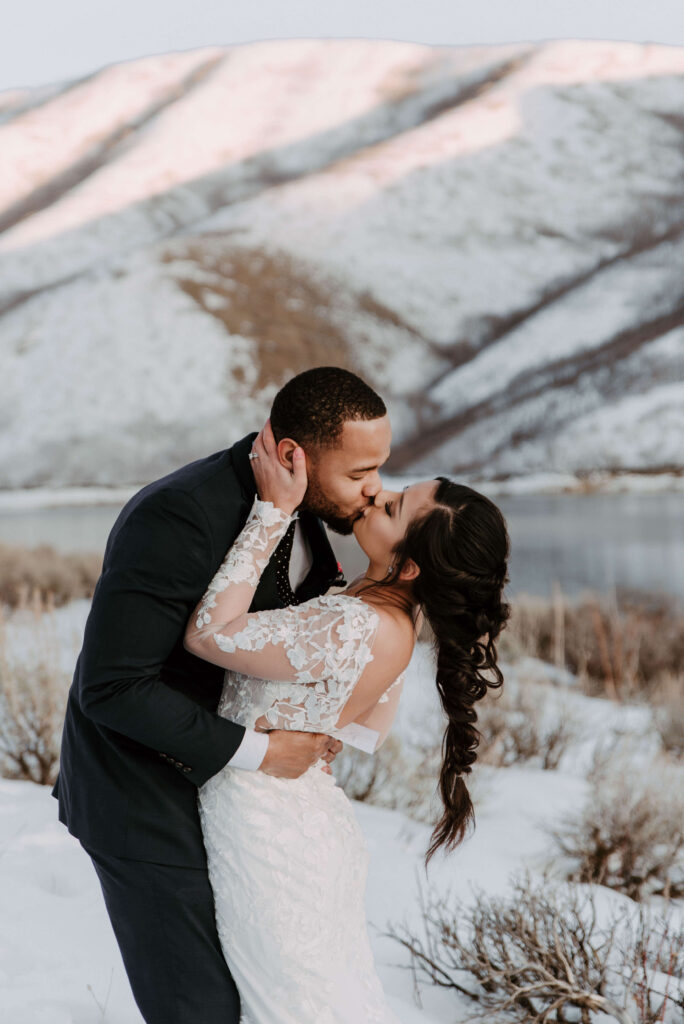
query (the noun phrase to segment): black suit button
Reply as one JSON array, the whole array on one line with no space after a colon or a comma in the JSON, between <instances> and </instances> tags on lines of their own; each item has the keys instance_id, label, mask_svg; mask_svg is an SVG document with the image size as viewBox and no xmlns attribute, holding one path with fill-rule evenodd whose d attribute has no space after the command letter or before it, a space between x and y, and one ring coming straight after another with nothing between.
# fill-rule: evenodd
<instances>
[{"instance_id":1,"label":"black suit button","mask_svg":"<svg viewBox=\"0 0 684 1024\"><path fill-rule=\"evenodd\" d=\"M191 767L187 766L184 766L183 769L184 772L189 772L192 770Z\"/></svg>"}]
</instances>

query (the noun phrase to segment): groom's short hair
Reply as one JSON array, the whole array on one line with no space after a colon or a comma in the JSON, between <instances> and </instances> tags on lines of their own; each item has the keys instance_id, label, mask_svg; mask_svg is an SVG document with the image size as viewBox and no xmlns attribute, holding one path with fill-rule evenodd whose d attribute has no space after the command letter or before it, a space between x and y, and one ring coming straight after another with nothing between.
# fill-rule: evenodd
<instances>
[{"instance_id":1,"label":"groom's short hair","mask_svg":"<svg viewBox=\"0 0 684 1024\"><path fill-rule=\"evenodd\" d=\"M350 420L370 420L383 417L388 413L381 397L356 374L338 367L315 367L293 377L275 396L270 415L272 429L277 442L286 437L291 438L303 446L334 447L341 435L344 423Z\"/></svg>"}]
</instances>

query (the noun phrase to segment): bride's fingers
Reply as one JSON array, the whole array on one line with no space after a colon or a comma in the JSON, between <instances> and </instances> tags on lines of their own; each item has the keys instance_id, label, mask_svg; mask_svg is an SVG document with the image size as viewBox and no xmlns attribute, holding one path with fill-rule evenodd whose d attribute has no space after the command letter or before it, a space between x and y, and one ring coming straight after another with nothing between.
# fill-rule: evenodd
<instances>
[{"instance_id":1,"label":"bride's fingers","mask_svg":"<svg viewBox=\"0 0 684 1024\"><path fill-rule=\"evenodd\" d=\"M253 447L254 451L262 461L262 465L267 464L271 464L277 470L281 468L278 457L277 446L270 425L270 421L267 422L255 439Z\"/></svg>"},{"instance_id":2,"label":"bride's fingers","mask_svg":"<svg viewBox=\"0 0 684 1024\"><path fill-rule=\"evenodd\" d=\"M292 464L292 474L295 485L304 489L303 494L306 489L308 478L307 479L306 459L305 454L302 448L298 447L293 451Z\"/></svg>"},{"instance_id":3,"label":"bride's fingers","mask_svg":"<svg viewBox=\"0 0 684 1024\"><path fill-rule=\"evenodd\" d=\"M277 447L269 418L264 426L261 433L264 447L267 453L271 456L275 453Z\"/></svg>"},{"instance_id":4,"label":"bride's fingers","mask_svg":"<svg viewBox=\"0 0 684 1024\"><path fill-rule=\"evenodd\" d=\"M263 457L265 453L265 450L263 445L262 432L259 432L252 445L252 452L259 455L261 457Z\"/></svg>"},{"instance_id":5,"label":"bride's fingers","mask_svg":"<svg viewBox=\"0 0 684 1024\"><path fill-rule=\"evenodd\" d=\"M277 455L277 450L269 452L264 442L263 430L254 441L253 450L258 456L259 468L260 473L271 473L278 470L279 466Z\"/></svg>"}]
</instances>

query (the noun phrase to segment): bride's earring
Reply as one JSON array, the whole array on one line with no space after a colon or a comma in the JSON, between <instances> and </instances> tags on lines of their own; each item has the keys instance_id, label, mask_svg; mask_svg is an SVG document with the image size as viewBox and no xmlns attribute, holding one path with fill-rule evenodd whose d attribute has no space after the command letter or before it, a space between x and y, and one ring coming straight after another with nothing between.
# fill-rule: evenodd
<instances>
[{"instance_id":1,"label":"bride's earring","mask_svg":"<svg viewBox=\"0 0 684 1024\"><path fill-rule=\"evenodd\" d=\"M388 576L388 577L392 575L394 569L394 565L390 564L388 568L386 576Z\"/></svg>"}]
</instances>

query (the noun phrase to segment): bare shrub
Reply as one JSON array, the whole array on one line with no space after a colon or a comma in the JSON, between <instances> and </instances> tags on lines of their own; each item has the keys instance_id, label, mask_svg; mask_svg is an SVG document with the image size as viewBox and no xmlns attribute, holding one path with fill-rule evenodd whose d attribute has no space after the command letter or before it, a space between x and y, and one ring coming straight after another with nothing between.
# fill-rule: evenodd
<instances>
[{"instance_id":1,"label":"bare shrub","mask_svg":"<svg viewBox=\"0 0 684 1024\"><path fill-rule=\"evenodd\" d=\"M492 897L479 890L470 905L432 889L421 895L422 935L418 936L405 925L390 925L388 935L409 951L415 980L450 989L477 1004L478 1011L469 1019L492 1021L492 1012L525 1024L576 1021L589 1024L594 1014L605 1013L624 1024L654 1024L675 1019L671 1015L684 1009L683 989L677 980L684 968L684 932L673 916L655 919L641 906L634 920L623 906L600 925L593 889L574 886L554 887L546 876L533 884L527 875L513 880L511 895Z\"/></svg>"},{"instance_id":2,"label":"bare shrub","mask_svg":"<svg viewBox=\"0 0 684 1024\"><path fill-rule=\"evenodd\" d=\"M441 739L419 745L406 746L397 735L390 735L375 755L370 755L345 745L333 763L333 771L337 782L349 798L392 809L399 809L417 821L434 822L439 809L437 788L442 758ZM534 686L526 689L514 687L480 703L477 728L482 733L477 762L498 767L525 762L546 769L556 768L563 754L577 735L577 718L566 708L556 708L552 715L544 705L545 686ZM472 793L481 782L476 766L468 781Z\"/></svg>"},{"instance_id":3,"label":"bare shrub","mask_svg":"<svg viewBox=\"0 0 684 1024\"><path fill-rule=\"evenodd\" d=\"M664 672L656 680L653 687L654 713L654 721L660 736L664 750L675 757L684 758L684 676L675 674L671 672Z\"/></svg>"},{"instance_id":4,"label":"bare shrub","mask_svg":"<svg viewBox=\"0 0 684 1024\"><path fill-rule=\"evenodd\" d=\"M396 737L390 735L376 753L372 755L345 745L333 762L333 771L337 784L343 788L348 797L359 801L373 803L373 796L379 795L388 777L404 767L400 743Z\"/></svg>"},{"instance_id":5,"label":"bare shrub","mask_svg":"<svg viewBox=\"0 0 684 1024\"><path fill-rule=\"evenodd\" d=\"M514 660L524 656L543 657L542 652L547 652L552 629L549 617L549 603L547 599L535 595L521 594L510 600L511 615L498 641L498 650L503 660Z\"/></svg>"},{"instance_id":6,"label":"bare shrub","mask_svg":"<svg viewBox=\"0 0 684 1024\"><path fill-rule=\"evenodd\" d=\"M441 760L441 744L438 743L408 752L398 737L390 735L374 755L369 755L350 747L345 746L333 763L333 771L337 782L349 798L392 809L400 810L417 821L432 822L437 816L436 796Z\"/></svg>"},{"instance_id":7,"label":"bare shrub","mask_svg":"<svg viewBox=\"0 0 684 1024\"><path fill-rule=\"evenodd\" d=\"M623 593L610 599L589 593L572 602L556 590L551 601L522 594L512 600L512 615L500 643L502 658L512 659L526 655L537 657L570 670L581 678L589 695L606 695L615 698L630 698L642 693L649 693L653 682L662 673L679 671L684 660L684 615L675 602L664 597L633 596Z\"/></svg>"},{"instance_id":8,"label":"bare shrub","mask_svg":"<svg viewBox=\"0 0 684 1024\"><path fill-rule=\"evenodd\" d=\"M645 772L627 758L622 757L598 763L590 776L592 788L586 806L562 825L549 830L560 850L574 862L568 877L579 882L595 882L617 890L636 900L655 894L671 897L684 896L684 769L664 761L657 761Z\"/></svg>"},{"instance_id":9,"label":"bare shrub","mask_svg":"<svg viewBox=\"0 0 684 1024\"><path fill-rule=\"evenodd\" d=\"M91 597L101 569L101 559L99 555L83 553L63 554L46 545L31 549L0 544L0 603L16 608L27 601L28 596L35 593L43 600L51 599L55 605L62 605L73 599Z\"/></svg>"},{"instance_id":10,"label":"bare shrub","mask_svg":"<svg viewBox=\"0 0 684 1024\"><path fill-rule=\"evenodd\" d=\"M566 708L558 708L553 716L549 715L545 703L545 686L510 686L491 699L483 701L478 710L477 727L481 735L479 758L482 762L499 767L524 762L546 769L556 769L563 755L576 737L579 729L577 717Z\"/></svg>"},{"instance_id":11,"label":"bare shrub","mask_svg":"<svg viewBox=\"0 0 684 1024\"><path fill-rule=\"evenodd\" d=\"M31 617L31 651L20 658L8 650L5 620L0 616L0 774L6 778L27 780L42 784L51 784L57 776L61 734L69 677L59 669L59 646L50 609L36 598L30 612L25 610Z\"/></svg>"}]
</instances>

